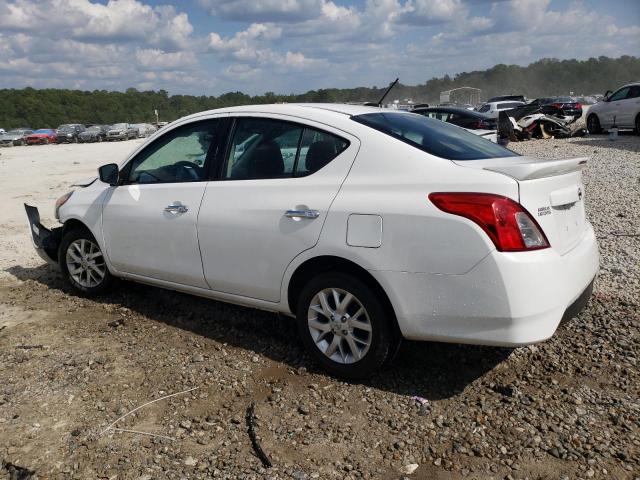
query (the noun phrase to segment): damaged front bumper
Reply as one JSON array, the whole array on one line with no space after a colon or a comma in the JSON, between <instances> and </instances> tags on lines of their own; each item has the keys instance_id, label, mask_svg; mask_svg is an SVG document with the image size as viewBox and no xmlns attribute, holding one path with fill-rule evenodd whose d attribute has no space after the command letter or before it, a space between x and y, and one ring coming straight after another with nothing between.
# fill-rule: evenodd
<instances>
[{"instance_id":1,"label":"damaged front bumper","mask_svg":"<svg viewBox=\"0 0 640 480\"><path fill-rule=\"evenodd\" d=\"M52 265L58 267L58 250L62 237L62 227L54 228L50 230L43 226L40 222L40 216L37 208L26 204L24 204L27 215L33 243L37 253L46 261Z\"/></svg>"}]
</instances>

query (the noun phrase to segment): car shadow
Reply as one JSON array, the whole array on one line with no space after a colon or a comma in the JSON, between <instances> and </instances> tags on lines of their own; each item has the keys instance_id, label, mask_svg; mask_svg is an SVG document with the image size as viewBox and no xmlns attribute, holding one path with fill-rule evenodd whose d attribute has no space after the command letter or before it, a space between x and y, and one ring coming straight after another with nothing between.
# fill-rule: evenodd
<instances>
[{"instance_id":1,"label":"car shadow","mask_svg":"<svg viewBox=\"0 0 640 480\"><path fill-rule=\"evenodd\" d=\"M295 319L285 316L234 305L127 281L119 281L116 287L109 293L94 300L100 303L126 308L151 320L189 331L218 342L262 354L277 362L281 362L293 368L305 367L308 371L324 375L304 349L297 335ZM466 386L485 375L508 357L513 349L429 342L404 341L393 363L386 366L377 374L362 383L371 387L403 395L418 396L431 400L450 398L462 392ZM74 295L62 280L58 272L47 264L36 267L13 266L4 270L21 280L33 280L50 289L59 290L69 295Z\"/></svg>"},{"instance_id":2,"label":"car shadow","mask_svg":"<svg viewBox=\"0 0 640 480\"><path fill-rule=\"evenodd\" d=\"M611 141L608 139L608 135L590 135L589 137L577 138L572 139L571 143L581 145L602 148L606 148L629 151L630 152L640 152L640 137L632 131L626 131L620 132L617 140Z\"/></svg>"}]
</instances>

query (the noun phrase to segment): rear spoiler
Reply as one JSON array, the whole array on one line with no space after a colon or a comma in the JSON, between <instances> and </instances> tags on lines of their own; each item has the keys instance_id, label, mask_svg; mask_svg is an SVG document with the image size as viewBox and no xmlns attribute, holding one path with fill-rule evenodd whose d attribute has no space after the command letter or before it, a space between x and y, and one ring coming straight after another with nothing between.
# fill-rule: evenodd
<instances>
[{"instance_id":1,"label":"rear spoiler","mask_svg":"<svg viewBox=\"0 0 640 480\"><path fill-rule=\"evenodd\" d=\"M508 157L493 159L463 161L453 162L460 166L483 169L503 174L520 181L556 176L565 174L583 169L587 165L588 157L582 157L567 159L542 159L524 156L522 157Z\"/></svg>"}]
</instances>

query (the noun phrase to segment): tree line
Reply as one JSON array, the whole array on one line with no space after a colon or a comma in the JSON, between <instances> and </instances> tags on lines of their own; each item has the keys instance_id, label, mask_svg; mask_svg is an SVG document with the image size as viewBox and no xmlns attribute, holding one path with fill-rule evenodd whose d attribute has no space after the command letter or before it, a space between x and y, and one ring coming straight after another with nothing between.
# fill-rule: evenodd
<instances>
[{"instance_id":1,"label":"tree line","mask_svg":"<svg viewBox=\"0 0 640 480\"><path fill-rule=\"evenodd\" d=\"M139 91L131 87L123 92L102 90L86 91L59 89L0 89L0 127L7 129L15 127L54 128L63 123L91 123L110 124L120 122L150 122L155 120L154 110L158 110L161 121L171 121L186 115L200 111L237 105L288 102L376 102L387 88L374 86L342 89L333 88L313 90L300 94L276 94L270 91L262 95L251 96L241 92L231 92L216 96L170 95L167 91ZM632 56L610 58L602 56L581 61L572 60L542 59L526 66L500 64L486 70L459 73L452 77L431 78L423 84L411 86L398 83L386 99L411 99L415 102L438 103L440 92L463 86L481 88L483 100L499 94L523 94L530 98L555 95L587 95L612 90L623 84L640 79L640 59Z\"/></svg>"}]
</instances>

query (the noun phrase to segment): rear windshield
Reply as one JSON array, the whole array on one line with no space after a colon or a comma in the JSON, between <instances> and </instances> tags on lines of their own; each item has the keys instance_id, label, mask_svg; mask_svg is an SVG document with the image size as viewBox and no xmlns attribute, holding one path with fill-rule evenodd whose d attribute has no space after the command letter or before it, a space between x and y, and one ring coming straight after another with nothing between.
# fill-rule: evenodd
<instances>
[{"instance_id":1,"label":"rear windshield","mask_svg":"<svg viewBox=\"0 0 640 480\"><path fill-rule=\"evenodd\" d=\"M511 103L501 103L497 104L497 110L511 109L519 106L523 104L520 102L513 102Z\"/></svg>"},{"instance_id":2,"label":"rear windshield","mask_svg":"<svg viewBox=\"0 0 640 480\"><path fill-rule=\"evenodd\" d=\"M474 160L518 156L516 153L456 126L441 121L410 113L381 112L358 115L350 118L354 120L413 146L421 150L438 157L451 160Z\"/></svg>"}]
</instances>

